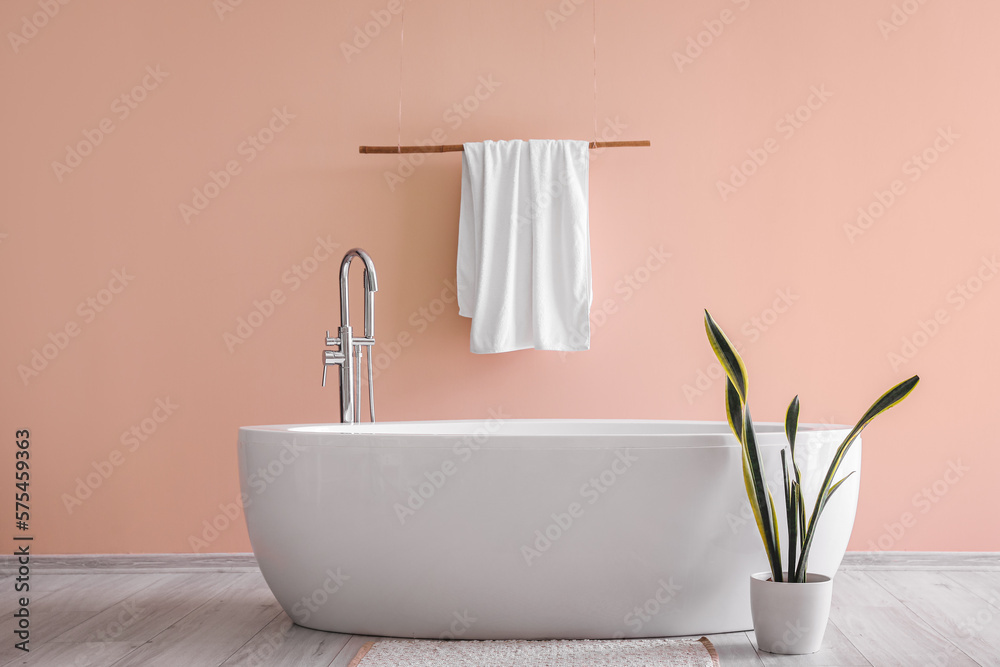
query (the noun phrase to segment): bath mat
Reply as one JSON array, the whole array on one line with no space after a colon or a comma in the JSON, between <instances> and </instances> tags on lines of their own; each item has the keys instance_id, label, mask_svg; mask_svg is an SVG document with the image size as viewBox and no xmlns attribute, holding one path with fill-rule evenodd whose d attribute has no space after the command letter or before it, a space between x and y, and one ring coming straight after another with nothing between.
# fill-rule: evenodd
<instances>
[{"instance_id":1,"label":"bath mat","mask_svg":"<svg viewBox=\"0 0 1000 667\"><path fill-rule=\"evenodd\" d=\"M719 667L719 660L715 648L707 638L696 639L573 640L555 640L545 641L509 640L466 641L383 639L367 643L359 651L348 667L449 667L453 666L504 667Z\"/></svg>"}]
</instances>

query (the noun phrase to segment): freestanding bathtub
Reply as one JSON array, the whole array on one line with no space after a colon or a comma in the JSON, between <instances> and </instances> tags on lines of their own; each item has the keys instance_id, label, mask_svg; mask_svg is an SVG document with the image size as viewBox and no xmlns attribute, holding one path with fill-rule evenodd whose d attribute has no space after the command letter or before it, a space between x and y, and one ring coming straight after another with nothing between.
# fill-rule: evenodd
<instances>
[{"instance_id":1,"label":"freestanding bathtub","mask_svg":"<svg viewBox=\"0 0 1000 667\"><path fill-rule=\"evenodd\" d=\"M724 422L569 420L514 420L498 414L488 420L265 426L240 428L239 463L248 532L260 569L276 598L295 623L320 630L369 635L434 638L596 638L694 635L750 629L749 574L768 569L763 547L745 495L739 445ZM839 566L852 529L858 495L861 449L858 441L841 467L841 475L856 471L826 507L811 552L809 571L833 575ZM848 428L803 424L796 449L810 512L827 465ZM786 443L780 424L764 424L758 434L782 529L784 518L779 449Z\"/></svg>"}]
</instances>

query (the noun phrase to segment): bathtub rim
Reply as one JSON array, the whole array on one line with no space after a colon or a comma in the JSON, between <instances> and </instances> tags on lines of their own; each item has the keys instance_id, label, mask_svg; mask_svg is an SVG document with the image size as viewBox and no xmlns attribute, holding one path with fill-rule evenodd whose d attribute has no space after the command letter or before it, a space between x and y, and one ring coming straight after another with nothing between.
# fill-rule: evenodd
<instances>
[{"instance_id":1,"label":"bathtub rim","mask_svg":"<svg viewBox=\"0 0 1000 667\"><path fill-rule=\"evenodd\" d=\"M483 448L522 449L573 449L596 448L603 449L640 448L644 449L737 448L741 446L732 434L727 422L703 420L598 419L504 419L502 423L519 425L532 424L554 426L570 424L590 424L596 426L619 426L627 424L660 425L678 427L693 425L718 427L714 432L618 432L597 430L593 432L494 432L489 425L501 423L494 419L400 421L354 424L325 423L281 424L243 426L239 428L239 444L287 445L289 437L295 438L296 446L327 447L425 447L433 449L449 449L456 445L486 435L485 442L476 442ZM833 438L822 445L838 445L853 427L836 424L802 423L798 430L804 445L808 446L816 436L841 434L835 444ZM756 422L756 426L769 428L757 432L759 446L768 448L787 446L783 422ZM418 431L436 425L463 426L463 431ZM414 430L379 430L389 424L395 429L413 426Z\"/></svg>"}]
</instances>

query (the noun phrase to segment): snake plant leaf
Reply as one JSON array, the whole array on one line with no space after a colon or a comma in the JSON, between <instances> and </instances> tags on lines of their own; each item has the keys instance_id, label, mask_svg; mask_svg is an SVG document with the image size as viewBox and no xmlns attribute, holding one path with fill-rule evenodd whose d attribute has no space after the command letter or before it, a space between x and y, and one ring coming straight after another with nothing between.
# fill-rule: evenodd
<instances>
[{"instance_id":1,"label":"snake plant leaf","mask_svg":"<svg viewBox=\"0 0 1000 667\"><path fill-rule=\"evenodd\" d=\"M743 411L740 396L727 376L727 416L730 427L740 444L742 468L746 493L755 521L757 528L763 542L767 544L765 524L758 504L748 455L743 436Z\"/></svg>"},{"instance_id":2,"label":"snake plant leaf","mask_svg":"<svg viewBox=\"0 0 1000 667\"><path fill-rule=\"evenodd\" d=\"M847 479L853 475L855 471L851 471L841 479L832 485L825 497L823 502L819 509L820 513L824 509L835 491L840 488L840 487Z\"/></svg>"},{"instance_id":3,"label":"snake plant leaf","mask_svg":"<svg viewBox=\"0 0 1000 667\"><path fill-rule=\"evenodd\" d=\"M790 403L786 411L785 426L785 433L789 444L791 456L792 466L796 474L796 480L800 482L800 475L797 467L795 463L795 446L799 417L800 408L799 397L796 395Z\"/></svg>"},{"instance_id":4,"label":"snake plant leaf","mask_svg":"<svg viewBox=\"0 0 1000 667\"><path fill-rule=\"evenodd\" d=\"M877 399L861 418L852 430L842 447L849 446L850 442L877 416L905 399L913 390L919 382L919 376L915 375L894 386Z\"/></svg>"},{"instance_id":5,"label":"snake plant leaf","mask_svg":"<svg viewBox=\"0 0 1000 667\"><path fill-rule=\"evenodd\" d=\"M782 449L780 452L780 456L782 465L783 479L783 485L786 503L786 509L791 506L791 485L794 481L790 479L788 461L786 455L786 450Z\"/></svg>"},{"instance_id":6,"label":"snake plant leaf","mask_svg":"<svg viewBox=\"0 0 1000 667\"><path fill-rule=\"evenodd\" d=\"M783 582L783 573L781 567L781 550L780 535L777 522L778 520L774 502L770 487L765 484L767 491L769 507L772 518L772 531L774 542L774 559L778 566L777 572L772 571L772 576L774 581L779 583Z\"/></svg>"},{"instance_id":7,"label":"snake plant leaf","mask_svg":"<svg viewBox=\"0 0 1000 667\"><path fill-rule=\"evenodd\" d=\"M802 493L801 483L797 483L795 487L798 516L799 534L799 549L801 554L804 549L807 523L805 513L805 505Z\"/></svg>"},{"instance_id":8,"label":"snake plant leaf","mask_svg":"<svg viewBox=\"0 0 1000 667\"><path fill-rule=\"evenodd\" d=\"M757 528L762 540L767 548L766 532L761 513L760 508L756 501L753 478L746 449L741 447L742 451L741 454L745 487L748 501L751 507Z\"/></svg>"},{"instance_id":9,"label":"snake plant leaf","mask_svg":"<svg viewBox=\"0 0 1000 667\"><path fill-rule=\"evenodd\" d=\"M802 493L802 488L800 483L796 483L793 488L795 499L795 509L797 514L796 521L793 521L796 527L797 538L796 538L799 555L801 559L802 547L806 528L804 510L804 503Z\"/></svg>"},{"instance_id":10,"label":"snake plant leaf","mask_svg":"<svg viewBox=\"0 0 1000 667\"><path fill-rule=\"evenodd\" d=\"M740 396L736 388L727 375L726 402L726 409L728 422L731 429L738 441L743 442L743 408Z\"/></svg>"},{"instance_id":11,"label":"snake plant leaf","mask_svg":"<svg viewBox=\"0 0 1000 667\"><path fill-rule=\"evenodd\" d=\"M788 531L788 565L787 572L790 579L796 571L796 549L798 541L797 530L797 523L798 515L795 503L796 495L795 490L797 485L795 480L791 478L785 450L781 449L781 455L785 493L786 515L786 524Z\"/></svg>"},{"instance_id":12,"label":"snake plant leaf","mask_svg":"<svg viewBox=\"0 0 1000 667\"><path fill-rule=\"evenodd\" d=\"M866 426L877 416L905 399L913 390L919 381L919 377L915 375L894 386L876 400L852 429L838 448L828 470L818 494L812 515L810 519L799 565L799 571L795 574L804 576L805 561L813 540L818 519L831 491L832 481L838 470L850 447Z\"/></svg>"},{"instance_id":13,"label":"snake plant leaf","mask_svg":"<svg viewBox=\"0 0 1000 667\"><path fill-rule=\"evenodd\" d=\"M781 581L780 547L777 538L776 521L773 500L765 480L762 461L749 408L745 407L743 412L744 422L743 430L745 454L749 465L753 489L753 496L750 500L752 505L756 502L760 515L760 521L759 526L772 571L772 575L775 581Z\"/></svg>"},{"instance_id":14,"label":"snake plant leaf","mask_svg":"<svg viewBox=\"0 0 1000 667\"><path fill-rule=\"evenodd\" d=\"M793 461L794 459L794 450L798 424L800 407L799 398L797 394L792 400L787 408L785 422L785 431L792 454Z\"/></svg>"},{"instance_id":15,"label":"snake plant leaf","mask_svg":"<svg viewBox=\"0 0 1000 667\"><path fill-rule=\"evenodd\" d=\"M746 404L748 391L748 375L743 360L725 334L706 309L705 314L705 326L709 341L720 363L739 393L742 403Z\"/></svg>"}]
</instances>

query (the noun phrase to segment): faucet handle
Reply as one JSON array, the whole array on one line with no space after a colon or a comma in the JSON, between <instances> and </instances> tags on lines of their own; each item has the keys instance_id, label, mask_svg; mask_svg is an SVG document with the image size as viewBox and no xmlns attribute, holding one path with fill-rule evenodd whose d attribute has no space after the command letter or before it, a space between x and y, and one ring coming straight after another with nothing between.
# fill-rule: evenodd
<instances>
[{"instance_id":1,"label":"faucet handle","mask_svg":"<svg viewBox=\"0 0 1000 667\"><path fill-rule=\"evenodd\" d=\"M341 346L341 337L331 338L330 336L330 332L328 329L326 332L325 342L326 346L335 346L333 345Z\"/></svg>"},{"instance_id":2,"label":"faucet handle","mask_svg":"<svg viewBox=\"0 0 1000 667\"><path fill-rule=\"evenodd\" d=\"M327 372L327 367L331 365L339 365L342 361L337 357L337 353L331 350L323 350L323 373L321 385L325 388Z\"/></svg>"}]
</instances>

